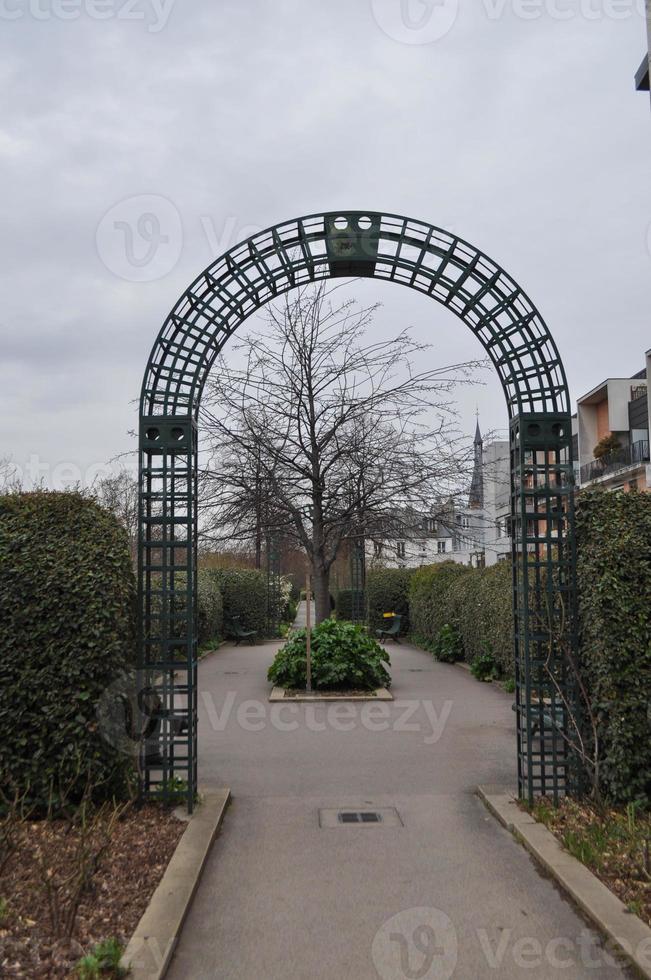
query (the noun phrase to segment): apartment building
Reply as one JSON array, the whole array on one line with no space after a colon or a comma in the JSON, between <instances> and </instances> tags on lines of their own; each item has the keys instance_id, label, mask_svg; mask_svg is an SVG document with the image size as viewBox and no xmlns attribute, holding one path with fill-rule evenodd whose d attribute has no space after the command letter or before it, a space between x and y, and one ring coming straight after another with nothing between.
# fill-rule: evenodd
<instances>
[{"instance_id":1,"label":"apartment building","mask_svg":"<svg viewBox=\"0 0 651 980\"><path fill-rule=\"evenodd\" d=\"M650 77L651 55L651 0L647 0L646 10L647 14L648 51L643 60L635 76L635 83L638 91L650 91Z\"/></svg>"},{"instance_id":2,"label":"apartment building","mask_svg":"<svg viewBox=\"0 0 651 980\"><path fill-rule=\"evenodd\" d=\"M577 400L578 466L578 486L601 485L611 490L637 488L644 491L651 490L651 465L649 451L649 432L651 425L650 407L651 351L646 354L646 367L630 378L609 378Z\"/></svg>"}]
</instances>

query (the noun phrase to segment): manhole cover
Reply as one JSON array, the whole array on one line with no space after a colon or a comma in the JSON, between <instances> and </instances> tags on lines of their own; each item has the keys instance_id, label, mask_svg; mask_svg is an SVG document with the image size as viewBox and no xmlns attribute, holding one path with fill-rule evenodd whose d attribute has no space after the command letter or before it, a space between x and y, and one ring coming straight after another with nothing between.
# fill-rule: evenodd
<instances>
[{"instance_id":1,"label":"manhole cover","mask_svg":"<svg viewBox=\"0 0 651 980\"><path fill-rule=\"evenodd\" d=\"M403 826L400 816L395 808L391 807L386 808L360 809L349 807L347 808L328 808L319 810L319 827L324 828L335 828L345 826L370 826L399 827Z\"/></svg>"}]
</instances>

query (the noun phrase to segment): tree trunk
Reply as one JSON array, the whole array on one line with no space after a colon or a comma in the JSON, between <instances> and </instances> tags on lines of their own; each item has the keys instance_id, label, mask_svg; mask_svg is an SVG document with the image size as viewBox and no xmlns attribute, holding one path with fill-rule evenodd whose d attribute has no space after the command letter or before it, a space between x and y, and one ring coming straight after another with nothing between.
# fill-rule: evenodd
<instances>
[{"instance_id":1,"label":"tree trunk","mask_svg":"<svg viewBox=\"0 0 651 980\"><path fill-rule=\"evenodd\" d=\"M312 586L314 594L315 606L315 625L316 625L329 618L331 613L330 604L329 579L330 575L329 570L322 569L312 566Z\"/></svg>"}]
</instances>

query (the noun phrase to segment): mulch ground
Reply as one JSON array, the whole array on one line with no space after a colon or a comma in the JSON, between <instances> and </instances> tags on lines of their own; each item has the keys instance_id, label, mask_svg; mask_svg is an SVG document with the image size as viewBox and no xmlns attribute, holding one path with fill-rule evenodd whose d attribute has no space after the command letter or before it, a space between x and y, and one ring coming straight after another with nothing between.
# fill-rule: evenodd
<instances>
[{"instance_id":1,"label":"mulch ground","mask_svg":"<svg viewBox=\"0 0 651 980\"><path fill-rule=\"evenodd\" d=\"M631 911L651 926L651 814L623 808L608 808L600 813L587 802L565 799L556 807L548 800L542 799L533 808L533 815L548 827L572 855L582 861Z\"/></svg>"},{"instance_id":2,"label":"mulch ground","mask_svg":"<svg viewBox=\"0 0 651 980\"><path fill-rule=\"evenodd\" d=\"M76 963L98 942L114 937L126 945L164 872L186 824L174 817L170 809L154 805L146 805L128 811L117 824L110 842L82 899L70 942L57 939L53 932L43 868L52 868L56 877L69 873L79 852L79 834L63 821L26 822L19 830L16 849L3 869L0 881L0 945L0 977L57 980L73 977Z\"/></svg>"}]
</instances>

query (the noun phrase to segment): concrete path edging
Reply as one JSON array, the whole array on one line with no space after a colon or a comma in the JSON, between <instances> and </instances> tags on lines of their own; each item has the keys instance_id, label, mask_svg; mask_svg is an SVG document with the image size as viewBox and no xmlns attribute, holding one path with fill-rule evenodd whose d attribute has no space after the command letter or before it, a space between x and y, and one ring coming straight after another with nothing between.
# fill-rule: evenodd
<instances>
[{"instance_id":1,"label":"concrete path edging","mask_svg":"<svg viewBox=\"0 0 651 980\"><path fill-rule=\"evenodd\" d=\"M394 701L393 695L387 688L380 688L366 695L347 695L343 693L339 695L331 695L326 696L318 692L287 696L284 687L275 686L270 693L268 701L273 702L295 703L308 702L333 703L342 702L359 702Z\"/></svg>"},{"instance_id":2,"label":"concrete path edging","mask_svg":"<svg viewBox=\"0 0 651 980\"><path fill-rule=\"evenodd\" d=\"M229 788L200 793L201 802L188 820L188 824L180 839L164 874L135 930L122 957L121 966L129 971L131 980L161 980L169 967L184 921L188 912L212 844L222 821L231 796Z\"/></svg>"},{"instance_id":3,"label":"concrete path edging","mask_svg":"<svg viewBox=\"0 0 651 980\"><path fill-rule=\"evenodd\" d=\"M488 809L506 829L510 831L595 924L643 977L651 979L651 928L634 914L628 912L624 903L584 865L565 850L553 833L519 806L513 793L503 788L479 786L477 792Z\"/></svg>"}]
</instances>

